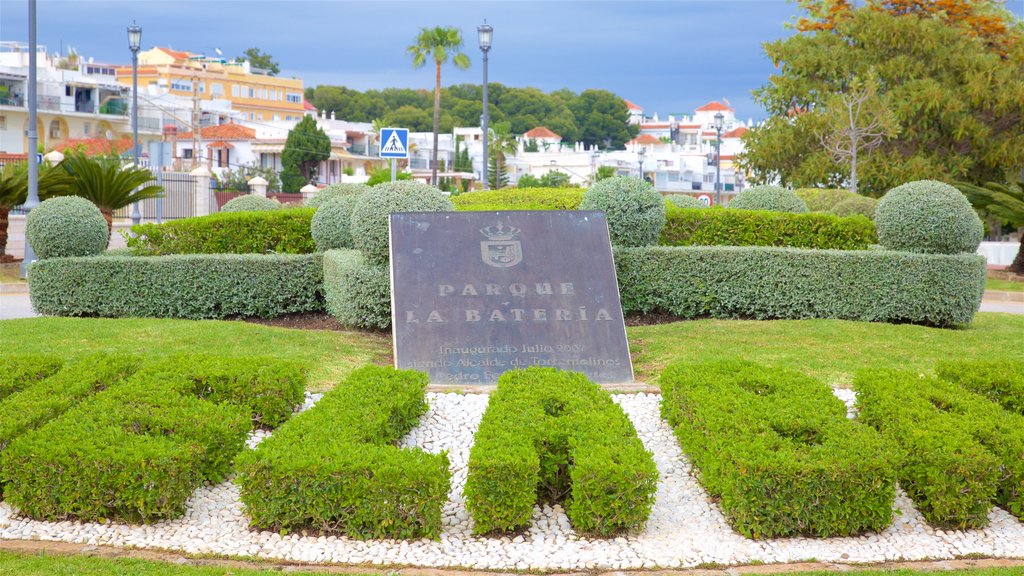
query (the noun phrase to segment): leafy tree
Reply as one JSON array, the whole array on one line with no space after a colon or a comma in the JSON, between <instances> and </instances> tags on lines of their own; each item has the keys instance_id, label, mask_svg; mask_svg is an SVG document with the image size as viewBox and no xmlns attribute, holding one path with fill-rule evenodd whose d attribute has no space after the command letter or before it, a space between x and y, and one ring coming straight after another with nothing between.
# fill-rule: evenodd
<instances>
[{"instance_id":1,"label":"leafy tree","mask_svg":"<svg viewBox=\"0 0 1024 576\"><path fill-rule=\"evenodd\" d=\"M389 166L385 168L380 168L372 171L367 182L367 186L373 186L380 183L391 181L391 171ZM411 174L399 170L396 174L396 180L408 180L412 178Z\"/></svg>"},{"instance_id":2,"label":"leafy tree","mask_svg":"<svg viewBox=\"0 0 1024 576\"><path fill-rule=\"evenodd\" d=\"M454 157L453 170L457 172L473 172L473 164L469 153L468 146L465 146L461 138L456 140Z\"/></svg>"},{"instance_id":3,"label":"leafy tree","mask_svg":"<svg viewBox=\"0 0 1024 576\"><path fill-rule=\"evenodd\" d=\"M242 62L248 61L253 68L257 68L266 71L269 76L276 76L280 71L279 65L272 57L269 53L263 53L259 48L253 47L247 49L243 52L243 56L236 58L237 61Z\"/></svg>"},{"instance_id":4,"label":"leafy tree","mask_svg":"<svg viewBox=\"0 0 1024 576\"><path fill-rule=\"evenodd\" d=\"M503 169L496 157L491 155L488 164L488 180L489 186L493 189L499 189L508 186L509 182L509 176L506 169Z\"/></svg>"},{"instance_id":5,"label":"leafy tree","mask_svg":"<svg viewBox=\"0 0 1024 576\"><path fill-rule=\"evenodd\" d=\"M432 125L430 116L425 110L412 106L407 105L401 107L385 116L384 120L386 125L390 127L402 127L414 132L424 132L431 129Z\"/></svg>"},{"instance_id":6,"label":"leafy tree","mask_svg":"<svg viewBox=\"0 0 1024 576\"><path fill-rule=\"evenodd\" d=\"M616 169L611 166L599 166L595 174L595 181L598 181L615 176L616 174Z\"/></svg>"},{"instance_id":7,"label":"leafy tree","mask_svg":"<svg viewBox=\"0 0 1024 576\"><path fill-rule=\"evenodd\" d=\"M531 139L527 139L524 143L523 150L525 152L538 152L539 148L536 139L529 138Z\"/></svg>"},{"instance_id":8,"label":"leafy tree","mask_svg":"<svg viewBox=\"0 0 1024 576\"><path fill-rule=\"evenodd\" d=\"M163 196L163 187L153 184L154 177L150 170L132 165L125 166L119 158L107 156L98 156L90 157L80 152L70 152L60 165L72 179L68 192L73 195L85 198L97 206L106 220L109 234L112 229L112 216L114 211L139 201Z\"/></svg>"},{"instance_id":9,"label":"leafy tree","mask_svg":"<svg viewBox=\"0 0 1024 576\"><path fill-rule=\"evenodd\" d=\"M528 174L520 177L517 183L517 188L533 188L537 187L552 188L559 188L574 187L568 174L556 170L552 170L539 177Z\"/></svg>"},{"instance_id":10,"label":"leafy tree","mask_svg":"<svg viewBox=\"0 0 1024 576\"><path fill-rule=\"evenodd\" d=\"M462 51L463 41L459 29L451 27L422 28L414 43L407 48L407 52L412 58L414 68L421 68L430 58L436 65L433 116L433 148L431 154L431 183L437 185L438 151L438 136L440 124L441 80L441 67L450 60L457 68L466 69L470 67L470 60Z\"/></svg>"},{"instance_id":11,"label":"leafy tree","mask_svg":"<svg viewBox=\"0 0 1024 576\"><path fill-rule=\"evenodd\" d=\"M279 192L281 189L281 183L280 178L275 170L271 168L264 168L255 163L248 164L239 166L235 169L225 171L222 176L218 177L218 188L224 190L231 190L235 191L248 192L249 188L248 181L257 176L264 178L268 183L267 192Z\"/></svg>"},{"instance_id":12,"label":"leafy tree","mask_svg":"<svg viewBox=\"0 0 1024 576\"><path fill-rule=\"evenodd\" d=\"M4 256L8 239L9 215L12 208L22 205L27 201L28 193L28 167L27 162L5 164L0 169L0 260ZM55 196L65 195L70 192L71 179L60 165L52 166L47 162L39 165L37 193L42 201Z\"/></svg>"},{"instance_id":13,"label":"leafy tree","mask_svg":"<svg viewBox=\"0 0 1024 576\"><path fill-rule=\"evenodd\" d=\"M296 126L289 131L281 157L283 169L281 177L283 190L291 192L298 190L312 180L317 171L319 164L329 158L331 149L330 139L318 125L312 116L304 116Z\"/></svg>"},{"instance_id":14,"label":"leafy tree","mask_svg":"<svg viewBox=\"0 0 1024 576\"><path fill-rule=\"evenodd\" d=\"M625 143L635 137L639 130L638 125L628 124L629 112L623 99L610 92L603 90L584 90L572 104L574 113L580 130L579 139L588 146L600 146L606 149L623 149Z\"/></svg>"},{"instance_id":15,"label":"leafy tree","mask_svg":"<svg viewBox=\"0 0 1024 576\"><path fill-rule=\"evenodd\" d=\"M1005 184L990 182L981 187L967 183L959 182L955 185L968 197L974 207L988 213L1002 222L1015 227L1020 231L1024 233L1024 181ZM1024 242L1022 244L1008 270L1018 274L1024 274Z\"/></svg>"}]
</instances>

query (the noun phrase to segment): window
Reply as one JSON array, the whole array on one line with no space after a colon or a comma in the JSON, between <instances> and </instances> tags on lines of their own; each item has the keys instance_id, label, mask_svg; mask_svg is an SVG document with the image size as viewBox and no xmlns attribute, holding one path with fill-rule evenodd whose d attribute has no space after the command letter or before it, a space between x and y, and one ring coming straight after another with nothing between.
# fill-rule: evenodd
<instances>
[{"instance_id":1,"label":"window","mask_svg":"<svg viewBox=\"0 0 1024 576\"><path fill-rule=\"evenodd\" d=\"M280 121L280 115L274 114L273 117L273 121Z\"/></svg>"},{"instance_id":2,"label":"window","mask_svg":"<svg viewBox=\"0 0 1024 576\"><path fill-rule=\"evenodd\" d=\"M253 112L249 112L249 120L253 120L255 119L255 115Z\"/></svg>"},{"instance_id":3,"label":"window","mask_svg":"<svg viewBox=\"0 0 1024 576\"><path fill-rule=\"evenodd\" d=\"M232 85L232 96L235 97L239 97L239 86L237 85Z\"/></svg>"},{"instance_id":4,"label":"window","mask_svg":"<svg viewBox=\"0 0 1024 576\"><path fill-rule=\"evenodd\" d=\"M262 112L260 113L258 113L257 118L261 121L263 120L263 116Z\"/></svg>"},{"instance_id":5,"label":"window","mask_svg":"<svg viewBox=\"0 0 1024 576\"><path fill-rule=\"evenodd\" d=\"M248 98L254 98L254 90L252 87L248 87Z\"/></svg>"},{"instance_id":6,"label":"window","mask_svg":"<svg viewBox=\"0 0 1024 576\"><path fill-rule=\"evenodd\" d=\"M190 92L193 90L192 83L186 80L172 80L171 82L170 89L175 91ZM200 83L200 88L202 85Z\"/></svg>"},{"instance_id":7,"label":"window","mask_svg":"<svg viewBox=\"0 0 1024 576\"><path fill-rule=\"evenodd\" d=\"M198 92L201 93L205 93L205 83L203 82L198 82Z\"/></svg>"},{"instance_id":8,"label":"window","mask_svg":"<svg viewBox=\"0 0 1024 576\"><path fill-rule=\"evenodd\" d=\"M268 99L268 93L267 89L263 88L264 89L260 89L260 99L264 99L264 100Z\"/></svg>"},{"instance_id":9,"label":"window","mask_svg":"<svg viewBox=\"0 0 1024 576\"><path fill-rule=\"evenodd\" d=\"M210 92L212 96L223 96L224 92L222 84L218 83L210 83Z\"/></svg>"},{"instance_id":10,"label":"window","mask_svg":"<svg viewBox=\"0 0 1024 576\"><path fill-rule=\"evenodd\" d=\"M287 101L291 103L301 103L302 99L302 95L297 93L287 93Z\"/></svg>"},{"instance_id":11,"label":"window","mask_svg":"<svg viewBox=\"0 0 1024 576\"><path fill-rule=\"evenodd\" d=\"M182 152L182 157L185 159L191 159L193 156L192 149L183 149Z\"/></svg>"},{"instance_id":12,"label":"window","mask_svg":"<svg viewBox=\"0 0 1024 576\"><path fill-rule=\"evenodd\" d=\"M65 95L68 96L72 96L72 87L69 85L65 85Z\"/></svg>"},{"instance_id":13,"label":"window","mask_svg":"<svg viewBox=\"0 0 1024 576\"><path fill-rule=\"evenodd\" d=\"M59 120L53 120L50 124L50 139L62 139L61 127Z\"/></svg>"},{"instance_id":14,"label":"window","mask_svg":"<svg viewBox=\"0 0 1024 576\"><path fill-rule=\"evenodd\" d=\"M89 122L85 122L83 126L83 133L85 137L89 137L91 130L91 125Z\"/></svg>"}]
</instances>

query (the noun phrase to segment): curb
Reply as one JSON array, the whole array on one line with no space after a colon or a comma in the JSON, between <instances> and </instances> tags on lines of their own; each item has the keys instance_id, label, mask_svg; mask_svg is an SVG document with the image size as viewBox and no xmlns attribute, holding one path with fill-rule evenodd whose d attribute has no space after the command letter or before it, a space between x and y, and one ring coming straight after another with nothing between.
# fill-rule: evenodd
<instances>
[{"instance_id":1,"label":"curb","mask_svg":"<svg viewBox=\"0 0 1024 576\"><path fill-rule=\"evenodd\" d=\"M1024 292L999 291L985 290L983 297L983 301L998 302L1024 302Z\"/></svg>"},{"instance_id":2,"label":"curb","mask_svg":"<svg viewBox=\"0 0 1024 576\"><path fill-rule=\"evenodd\" d=\"M0 283L0 294L29 294L29 286L27 282L23 282L17 283L14 282L10 283Z\"/></svg>"}]
</instances>

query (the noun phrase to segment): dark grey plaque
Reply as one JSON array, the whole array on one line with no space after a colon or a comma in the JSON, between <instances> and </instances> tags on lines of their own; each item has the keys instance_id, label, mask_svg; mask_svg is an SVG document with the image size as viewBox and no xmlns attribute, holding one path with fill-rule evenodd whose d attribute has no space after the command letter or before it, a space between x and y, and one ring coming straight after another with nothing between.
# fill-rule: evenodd
<instances>
[{"instance_id":1,"label":"dark grey plaque","mask_svg":"<svg viewBox=\"0 0 1024 576\"><path fill-rule=\"evenodd\" d=\"M590 211L504 211L498 212L393 213L390 219L393 329L396 367L427 371L435 384L493 384L505 370L540 365L581 372L597 383L631 383L633 377L605 215Z\"/></svg>"}]
</instances>

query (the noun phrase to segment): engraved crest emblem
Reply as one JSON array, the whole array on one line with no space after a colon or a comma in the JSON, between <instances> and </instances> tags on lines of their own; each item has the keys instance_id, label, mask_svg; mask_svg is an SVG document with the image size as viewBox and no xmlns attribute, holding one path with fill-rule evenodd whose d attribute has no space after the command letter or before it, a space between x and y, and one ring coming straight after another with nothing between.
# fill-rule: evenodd
<instances>
[{"instance_id":1,"label":"engraved crest emblem","mask_svg":"<svg viewBox=\"0 0 1024 576\"><path fill-rule=\"evenodd\" d=\"M481 241L481 255L484 263L494 267L505 268L513 267L522 261L522 249L520 241L515 239L521 230L514 227L506 227L500 222L495 226L489 226L479 230L489 240Z\"/></svg>"}]
</instances>

